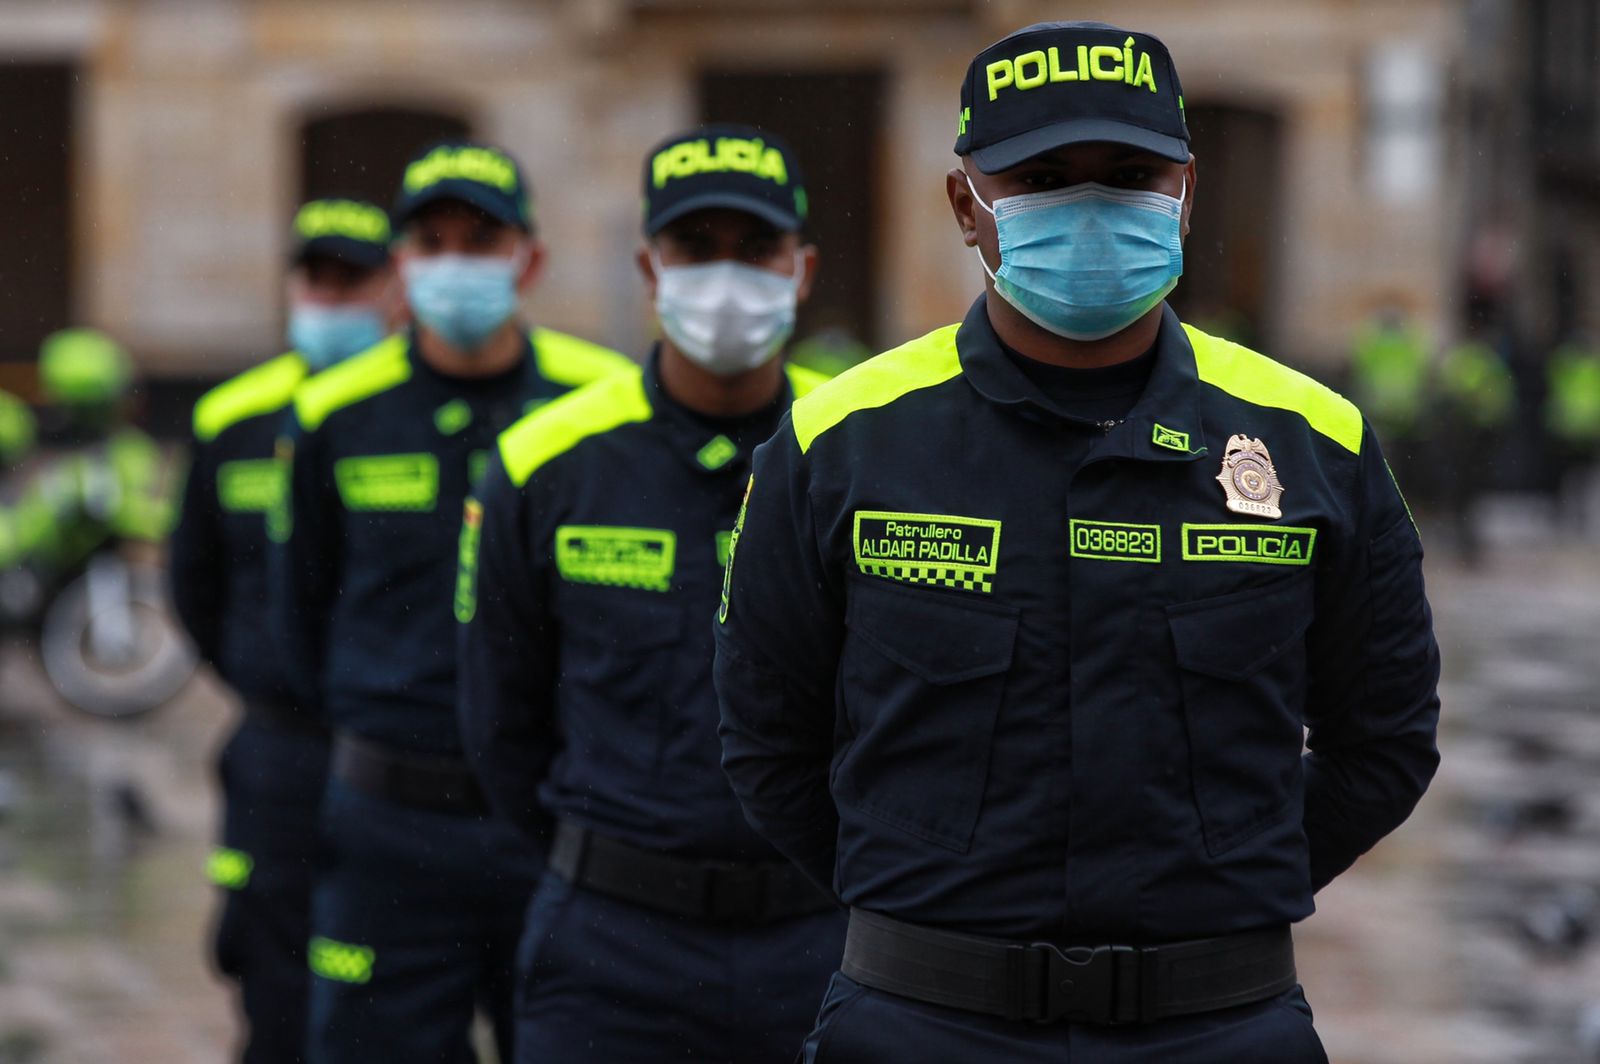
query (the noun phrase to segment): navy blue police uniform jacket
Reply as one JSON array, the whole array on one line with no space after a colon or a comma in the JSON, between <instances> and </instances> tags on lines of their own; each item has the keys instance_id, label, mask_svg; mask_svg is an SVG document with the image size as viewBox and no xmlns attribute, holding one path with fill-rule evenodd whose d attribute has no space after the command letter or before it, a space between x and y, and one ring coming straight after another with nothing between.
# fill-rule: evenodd
<instances>
[{"instance_id":1,"label":"navy blue police uniform jacket","mask_svg":"<svg viewBox=\"0 0 1600 1064\"><path fill-rule=\"evenodd\" d=\"M1183 325L1164 308L1149 381L1125 419L1099 424L1068 418L1005 356L981 298L963 321L872 359L799 400L773 440L757 452L749 502L738 523L715 642L725 769L754 826L844 903L915 923L1001 937L1139 944L1197 938L1299 920L1313 911L1313 894L1408 816L1436 769L1438 653L1423 585L1419 536L1369 427L1347 400L1268 358Z\"/></svg>"},{"instance_id":2,"label":"navy blue police uniform jacket","mask_svg":"<svg viewBox=\"0 0 1600 1064\"><path fill-rule=\"evenodd\" d=\"M450 606L463 508L472 480L482 474L497 434L529 410L583 384L634 364L620 354L551 330L535 329L515 369L487 378L445 377L421 360L412 337L402 333L307 380L295 393L289 432L280 444L291 471L287 504L269 527L273 540L271 586L273 622L289 656L289 677L332 726L396 748L440 754L460 753L455 714L456 636Z\"/></svg>"},{"instance_id":3,"label":"navy blue police uniform jacket","mask_svg":"<svg viewBox=\"0 0 1600 1064\"><path fill-rule=\"evenodd\" d=\"M305 359L293 350L254 367L216 386L199 399L194 409L191 458L179 519L169 542L169 569L174 607L200 654L233 689L248 699L268 701L286 707L293 694L280 658L263 647L262 620L267 607L267 517L282 499L288 471L275 457L276 439L293 392L309 373Z\"/></svg>"},{"instance_id":4,"label":"navy blue police uniform jacket","mask_svg":"<svg viewBox=\"0 0 1600 1064\"><path fill-rule=\"evenodd\" d=\"M782 859L749 827L720 769L711 623L719 602L724 563L755 447L770 437L792 401L826 378L799 367L787 366L783 391L765 410L738 420L705 419L665 394L654 357L648 366L586 387L529 415L502 435L484 483L480 509L470 502L463 530L456 610L461 626L459 709L467 756L491 805L530 835L543 836L555 816L640 847L700 858L749 861Z\"/></svg>"}]
</instances>

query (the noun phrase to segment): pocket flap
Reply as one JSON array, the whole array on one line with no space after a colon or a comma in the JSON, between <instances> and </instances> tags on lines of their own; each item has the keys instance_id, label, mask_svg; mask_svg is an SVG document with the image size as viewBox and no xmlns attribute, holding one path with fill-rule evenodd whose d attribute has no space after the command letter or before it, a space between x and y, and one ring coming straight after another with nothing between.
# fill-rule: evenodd
<instances>
[{"instance_id":1,"label":"pocket flap","mask_svg":"<svg viewBox=\"0 0 1600 1064\"><path fill-rule=\"evenodd\" d=\"M596 588L570 591L573 614L582 618L581 622L566 621L565 631L569 635L606 648L623 652L648 650L673 645L680 641L685 627L685 610L680 606L643 591Z\"/></svg>"},{"instance_id":2,"label":"pocket flap","mask_svg":"<svg viewBox=\"0 0 1600 1064\"><path fill-rule=\"evenodd\" d=\"M1299 642L1311 622L1314 609L1313 583L1309 571L1263 587L1166 607L1179 668L1223 679L1247 678Z\"/></svg>"},{"instance_id":3,"label":"pocket flap","mask_svg":"<svg viewBox=\"0 0 1600 1064\"><path fill-rule=\"evenodd\" d=\"M934 593L904 590L873 581L861 580L852 583L846 623L853 634L893 661L932 684L952 684L1003 672L1011 666L1019 619L1018 609L989 603L951 601Z\"/></svg>"}]
</instances>

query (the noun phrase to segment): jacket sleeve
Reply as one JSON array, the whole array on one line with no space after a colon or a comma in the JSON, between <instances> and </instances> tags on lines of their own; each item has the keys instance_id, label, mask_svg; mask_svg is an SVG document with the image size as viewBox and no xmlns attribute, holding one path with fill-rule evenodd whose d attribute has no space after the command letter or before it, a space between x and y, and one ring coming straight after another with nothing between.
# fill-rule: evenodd
<instances>
[{"instance_id":1,"label":"jacket sleeve","mask_svg":"<svg viewBox=\"0 0 1600 1064\"><path fill-rule=\"evenodd\" d=\"M224 558L220 507L216 490L216 460L211 446L195 441L192 445L190 465L185 480L179 516L169 541L169 580L174 609L203 659L214 664L218 660L224 601Z\"/></svg>"},{"instance_id":2,"label":"jacket sleeve","mask_svg":"<svg viewBox=\"0 0 1600 1064\"><path fill-rule=\"evenodd\" d=\"M843 597L818 538L810 495L808 467L787 416L773 439L756 451L754 473L734 534L716 629L715 681L721 709L722 765L751 825L825 890L832 892L839 817L829 791L830 764L834 753L835 685L843 626Z\"/></svg>"},{"instance_id":3,"label":"jacket sleeve","mask_svg":"<svg viewBox=\"0 0 1600 1064\"><path fill-rule=\"evenodd\" d=\"M553 698L557 667L557 624L550 607L549 538L528 500L544 494L541 485L530 484L525 491L512 485L497 454L485 473L481 500L467 500L454 610L458 623L458 717L465 755L491 807L537 841L547 833L548 822L538 803L538 791L558 747Z\"/></svg>"},{"instance_id":4,"label":"jacket sleeve","mask_svg":"<svg viewBox=\"0 0 1600 1064\"><path fill-rule=\"evenodd\" d=\"M305 431L290 408L279 438L276 457L288 465L288 487L268 517L268 578L269 626L288 672L287 680L303 712L320 714L327 620L340 586L343 560L342 536L337 515L342 511L322 433Z\"/></svg>"},{"instance_id":5,"label":"jacket sleeve","mask_svg":"<svg viewBox=\"0 0 1600 1064\"><path fill-rule=\"evenodd\" d=\"M1409 816L1437 769L1438 684L1440 660L1422 574L1422 549L1417 530L1369 426L1365 429L1355 488L1355 520L1351 532L1338 543L1333 563L1320 570L1317 617L1310 634L1311 680L1307 706L1308 744L1304 825L1309 845L1313 889L1321 889Z\"/></svg>"}]
</instances>

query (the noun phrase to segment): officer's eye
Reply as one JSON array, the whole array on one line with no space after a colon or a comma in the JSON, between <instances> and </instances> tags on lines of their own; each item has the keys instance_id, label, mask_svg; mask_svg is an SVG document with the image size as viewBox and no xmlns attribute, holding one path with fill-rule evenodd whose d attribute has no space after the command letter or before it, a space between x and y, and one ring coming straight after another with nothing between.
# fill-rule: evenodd
<instances>
[{"instance_id":1,"label":"officer's eye","mask_svg":"<svg viewBox=\"0 0 1600 1064\"><path fill-rule=\"evenodd\" d=\"M1140 186L1147 185L1155 179L1155 172L1153 168L1145 166L1131 166L1119 168L1114 174L1113 183L1120 186Z\"/></svg>"}]
</instances>

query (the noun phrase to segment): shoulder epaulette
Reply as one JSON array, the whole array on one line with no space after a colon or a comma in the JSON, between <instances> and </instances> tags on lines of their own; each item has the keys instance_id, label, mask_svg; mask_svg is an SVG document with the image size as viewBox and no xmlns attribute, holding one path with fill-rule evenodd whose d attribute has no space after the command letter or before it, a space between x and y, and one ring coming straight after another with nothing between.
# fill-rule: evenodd
<instances>
[{"instance_id":1,"label":"shoulder epaulette","mask_svg":"<svg viewBox=\"0 0 1600 1064\"><path fill-rule=\"evenodd\" d=\"M334 412L399 385L410 378L411 368L407 353L408 340L404 334L395 334L368 350L317 374L304 382L294 393L295 414L304 429L315 430Z\"/></svg>"},{"instance_id":2,"label":"shoulder epaulette","mask_svg":"<svg viewBox=\"0 0 1600 1064\"><path fill-rule=\"evenodd\" d=\"M630 372L614 373L565 395L526 415L503 432L498 439L499 452L509 480L519 488L541 466L572 449L585 439L612 431L624 425L651 420L653 412L644 387L642 370L635 364Z\"/></svg>"},{"instance_id":3,"label":"shoulder epaulette","mask_svg":"<svg viewBox=\"0 0 1600 1064\"><path fill-rule=\"evenodd\" d=\"M955 338L960 325L952 324L868 360L821 384L804 397L797 399L792 409L792 424L802 453L806 452L818 437L858 411L886 406L912 392L936 386L952 379L962 373Z\"/></svg>"},{"instance_id":4,"label":"shoulder epaulette","mask_svg":"<svg viewBox=\"0 0 1600 1064\"><path fill-rule=\"evenodd\" d=\"M1362 416L1354 404L1312 378L1245 347L1207 334L1185 323L1185 329L1194 352L1199 379L1241 400L1259 406L1288 410L1301 415L1313 429L1354 454L1360 454L1363 432Z\"/></svg>"},{"instance_id":5,"label":"shoulder epaulette","mask_svg":"<svg viewBox=\"0 0 1600 1064\"><path fill-rule=\"evenodd\" d=\"M785 369L794 398L799 399L809 394L821 385L832 379L829 375L810 368L787 362Z\"/></svg>"},{"instance_id":6,"label":"shoulder epaulette","mask_svg":"<svg viewBox=\"0 0 1600 1064\"><path fill-rule=\"evenodd\" d=\"M193 413L193 431L197 442L208 443L232 426L249 418L269 413L287 406L296 388L308 375L308 367L302 356L291 351L245 371L209 390L196 403Z\"/></svg>"},{"instance_id":7,"label":"shoulder epaulette","mask_svg":"<svg viewBox=\"0 0 1600 1064\"><path fill-rule=\"evenodd\" d=\"M548 380L560 385L576 388L614 373L636 367L636 363L620 353L583 339L546 328L533 328L529 335L539 372Z\"/></svg>"}]
</instances>

